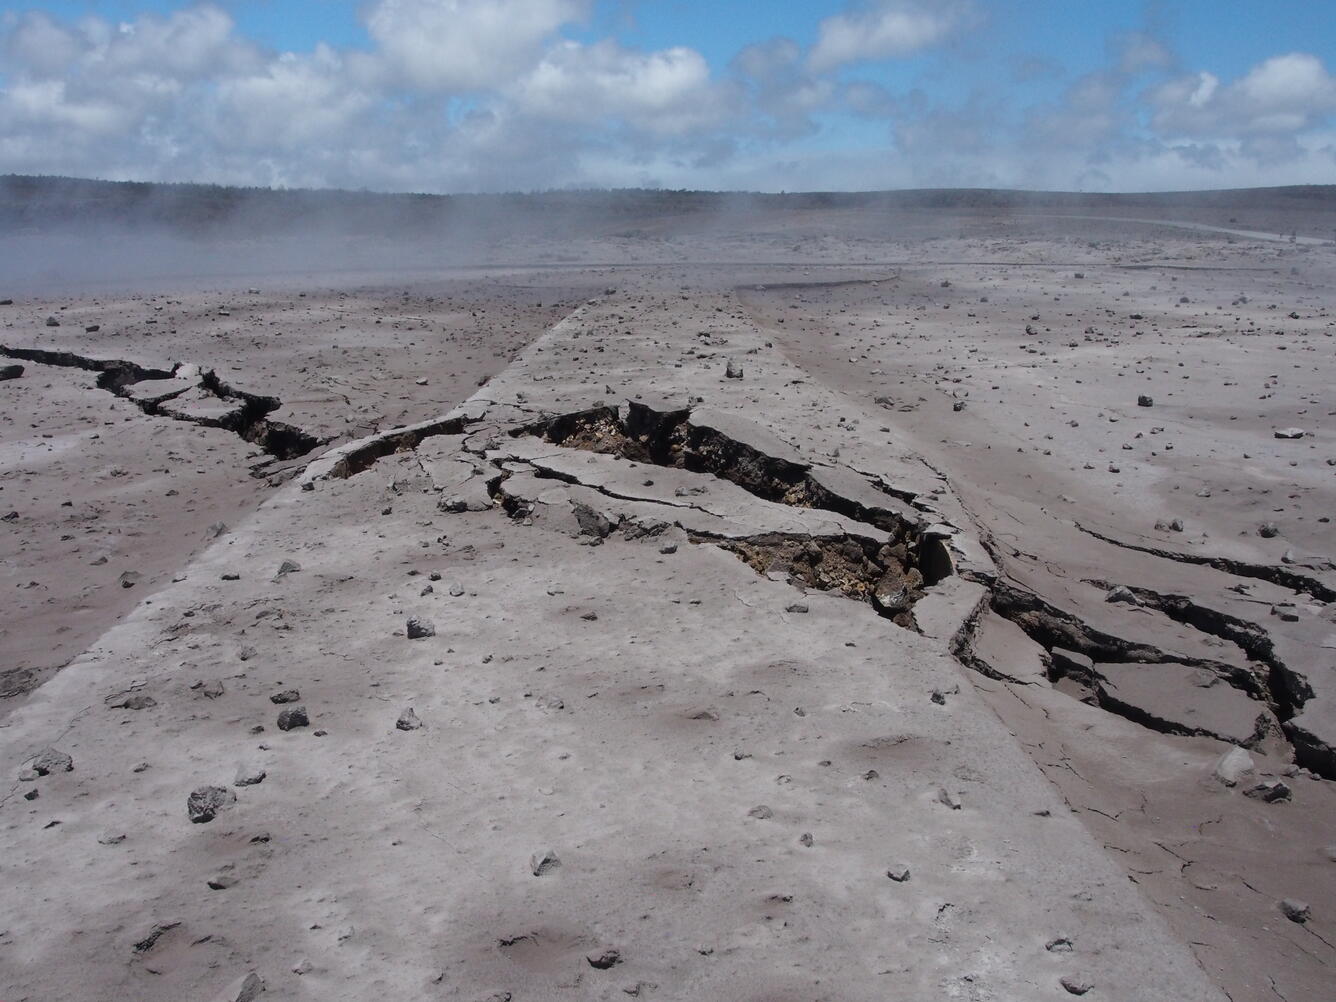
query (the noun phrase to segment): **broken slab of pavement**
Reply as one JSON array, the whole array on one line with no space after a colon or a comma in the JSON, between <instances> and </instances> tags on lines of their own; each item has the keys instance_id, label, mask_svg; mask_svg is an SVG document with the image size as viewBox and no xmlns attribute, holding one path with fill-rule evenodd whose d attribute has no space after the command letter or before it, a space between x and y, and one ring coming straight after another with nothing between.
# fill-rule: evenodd
<instances>
[{"instance_id":1,"label":"broken slab of pavement","mask_svg":"<svg viewBox=\"0 0 1336 1002\"><path fill-rule=\"evenodd\" d=\"M964 996L1062 1000L1064 977L1110 999L1220 1000L1220 992L976 694L950 648L987 585L963 574L969 531L934 508L892 530L800 502L776 503L704 472L645 466L635 474L676 487L623 500L622 457L541 456L517 415L556 416L598 407L583 363L567 351L577 333L601 346L599 377L631 402L671 374L677 391L731 417L730 441L782 438L799 459L822 453L805 415L859 415L858 405L818 385L793 386L795 367L703 294L694 319L747 355L744 380L721 382L720 363L692 360L679 304L641 307L637 334L616 319L616 299L585 307L552 329L479 393L491 402L327 453L15 710L0 735L0 755L17 777L31 756L55 741L74 769L25 782L40 799L7 799L0 851L24 862L6 922L23 943L3 974L6 993L72 998L204 998L251 974L279 996L315 982L324 996L597 997L652 983L657 998ZM944 596L923 635L840 593L796 588L787 574L762 574L702 535L696 517L769 533L862 535L878 545L903 530L905 560L931 542L956 541L918 603ZM229 783L243 761L265 772L209 823L193 824L185 807L192 789ZM576 499L618 519L656 512L664 534L608 533L596 547L575 516ZM297 689L310 726L277 731L274 695ZM496 504L486 511L439 503L480 478ZM821 482L866 513L873 470L860 463L866 483L850 498L847 472ZM156 701L143 710L107 707L101 698L133 688ZM684 364L665 371L645 349L648 330ZM524 509L528 501L572 512L548 525ZM407 618L432 620L435 635L408 640ZM561 864L536 876L530 860L550 851ZM395 722L409 705L423 726L405 732ZM426 458L415 450L444 436L460 436ZM223 679L210 698L192 686L202 677ZM904 517L903 497L887 494L884 511ZM890 866L908 866L912 880L887 879ZM274 574L290 558L301 573Z\"/></svg>"}]
</instances>

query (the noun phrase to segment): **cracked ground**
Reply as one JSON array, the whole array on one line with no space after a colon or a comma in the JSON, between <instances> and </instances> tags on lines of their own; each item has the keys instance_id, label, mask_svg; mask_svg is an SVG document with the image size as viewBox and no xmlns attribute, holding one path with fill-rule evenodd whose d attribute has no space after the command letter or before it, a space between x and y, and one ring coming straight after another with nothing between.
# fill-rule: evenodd
<instances>
[{"instance_id":1,"label":"cracked ground","mask_svg":"<svg viewBox=\"0 0 1336 1002\"><path fill-rule=\"evenodd\" d=\"M18 300L1 316L4 352L26 369L4 392L5 633L0 840L16 871L0 923L0 994L7 998L237 998L253 973L275 997L806 999L1068 999L1064 978L1102 999L1313 999L1329 991L1336 933L1333 599L1330 285L1336 252L1108 224L1107 233L939 240L875 247L883 264L746 264L773 258L764 233L700 243L701 257L737 255L734 264L501 268L402 287L296 287ZM225 791L214 815L192 824L186 797L205 786ZM1242 748L1251 766L1223 783L1220 761ZM73 769L35 768L48 746L71 756ZM1281 911L1297 898L1312 910L1302 923Z\"/></svg>"}]
</instances>

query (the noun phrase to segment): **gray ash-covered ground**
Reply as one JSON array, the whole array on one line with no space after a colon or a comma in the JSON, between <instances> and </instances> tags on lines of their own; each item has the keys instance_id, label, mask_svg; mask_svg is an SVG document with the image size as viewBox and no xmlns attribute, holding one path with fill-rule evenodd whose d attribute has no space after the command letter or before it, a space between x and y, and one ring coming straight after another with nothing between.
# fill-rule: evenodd
<instances>
[{"instance_id":1,"label":"gray ash-covered ground","mask_svg":"<svg viewBox=\"0 0 1336 1002\"><path fill-rule=\"evenodd\" d=\"M0 382L0 500L6 605L0 747L13 779L0 793L0 850L20 874L1 895L0 996L236 999L263 986L276 997L602 998L607 997L1069 998L1074 983L1094 998L1320 999L1336 962L1336 758L1333 371L1331 196L1313 191L1132 199L762 200L714 220L708 198L604 205L569 198L527 233L513 218L407 273L281 274L246 275L237 233L177 232L180 247L211 240L213 277L77 276L0 291L0 343L23 371ZM1275 239L1183 228L1176 222L1275 233ZM258 234L255 263L287 237Z\"/></svg>"}]
</instances>

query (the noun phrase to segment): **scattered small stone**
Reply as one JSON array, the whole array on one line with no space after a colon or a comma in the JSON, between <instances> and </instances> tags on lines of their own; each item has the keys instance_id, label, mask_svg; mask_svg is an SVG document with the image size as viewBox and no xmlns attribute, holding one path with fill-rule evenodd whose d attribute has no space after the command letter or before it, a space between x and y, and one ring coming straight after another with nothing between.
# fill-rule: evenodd
<instances>
[{"instance_id":1,"label":"scattered small stone","mask_svg":"<svg viewBox=\"0 0 1336 1002\"><path fill-rule=\"evenodd\" d=\"M280 730L285 731L308 726L309 719L305 706L298 705L279 712L277 725Z\"/></svg>"},{"instance_id":2,"label":"scattered small stone","mask_svg":"<svg viewBox=\"0 0 1336 1002\"><path fill-rule=\"evenodd\" d=\"M799 838L800 844L810 849L814 844L814 836L809 832L807 833L803 833Z\"/></svg>"},{"instance_id":3,"label":"scattered small stone","mask_svg":"<svg viewBox=\"0 0 1336 1002\"><path fill-rule=\"evenodd\" d=\"M419 729L424 725L415 712L413 708L409 707L401 713L396 722L396 729L404 731L409 731Z\"/></svg>"},{"instance_id":4,"label":"scattered small stone","mask_svg":"<svg viewBox=\"0 0 1336 1002\"><path fill-rule=\"evenodd\" d=\"M795 602L788 605L785 611L794 614L805 614L809 612L809 608L807 603L799 602Z\"/></svg>"},{"instance_id":5,"label":"scattered small stone","mask_svg":"<svg viewBox=\"0 0 1336 1002\"><path fill-rule=\"evenodd\" d=\"M135 571L126 571L119 575L118 581L122 588L128 589L133 587L139 582L141 575Z\"/></svg>"},{"instance_id":6,"label":"scattered small stone","mask_svg":"<svg viewBox=\"0 0 1336 1002\"><path fill-rule=\"evenodd\" d=\"M1139 605L1140 603L1135 595L1130 589L1125 586L1120 585L1112 588L1106 593L1105 601L1109 603L1117 603L1133 605Z\"/></svg>"},{"instance_id":7,"label":"scattered small stone","mask_svg":"<svg viewBox=\"0 0 1336 1002\"><path fill-rule=\"evenodd\" d=\"M234 997L233 1002L255 1002L259 995L265 991L265 982L254 972L250 972L241 982Z\"/></svg>"},{"instance_id":8,"label":"scattered small stone","mask_svg":"<svg viewBox=\"0 0 1336 1002\"><path fill-rule=\"evenodd\" d=\"M39 776L45 776L49 774L61 772L68 772L73 770L73 761L69 755L54 748L47 748L37 754L31 763L30 768Z\"/></svg>"},{"instance_id":9,"label":"scattered small stone","mask_svg":"<svg viewBox=\"0 0 1336 1002\"><path fill-rule=\"evenodd\" d=\"M1311 916L1311 910L1309 904L1298 899L1286 898L1279 902L1279 908L1286 917L1293 922L1301 924L1306 923Z\"/></svg>"},{"instance_id":10,"label":"scattered small stone","mask_svg":"<svg viewBox=\"0 0 1336 1002\"><path fill-rule=\"evenodd\" d=\"M1288 440L1300 439L1304 437L1306 433L1304 429L1294 427L1289 428L1277 429L1274 433L1275 439Z\"/></svg>"},{"instance_id":11,"label":"scattered small stone","mask_svg":"<svg viewBox=\"0 0 1336 1002\"><path fill-rule=\"evenodd\" d=\"M11 364L0 367L0 381L10 380L20 378L23 374L25 370L23 365L15 364Z\"/></svg>"},{"instance_id":12,"label":"scattered small stone","mask_svg":"<svg viewBox=\"0 0 1336 1002\"><path fill-rule=\"evenodd\" d=\"M666 543L660 547L659 552L660 554L667 555L675 554L677 551L677 543Z\"/></svg>"},{"instance_id":13,"label":"scattered small stone","mask_svg":"<svg viewBox=\"0 0 1336 1002\"><path fill-rule=\"evenodd\" d=\"M1070 994L1079 996L1087 994L1093 987L1093 983L1087 979L1077 976L1068 975L1061 977L1060 982L1061 986Z\"/></svg>"},{"instance_id":14,"label":"scattered small stone","mask_svg":"<svg viewBox=\"0 0 1336 1002\"><path fill-rule=\"evenodd\" d=\"M935 689L931 691L930 699L932 703L939 705L945 705L946 701L946 695L941 689Z\"/></svg>"},{"instance_id":15,"label":"scattered small stone","mask_svg":"<svg viewBox=\"0 0 1336 1002\"><path fill-rule=\"evenodd\" d=\"M309 958L303 958L294 965L291 969L292 973L299 975L303 975L308 973L315 968Z\"/></svg>"},{"instance_id":16,"label":"scattered small stone","mask_svg":"<svg viewBox=\"0 0 1336 1002\"><path fill-rule=\"evenodd\" d=\"M743 378L743 368L731 359L727 361L725 373L726 378L740 380Z\"/></svg>"},{"instance_id":17,"label":"scattered small stone","mask_svg":"<svg viewBox=\"0 0 1336 1002\"><path fill-rule=\"evenodd\" d=\"M224 890L233 886L238 882L238 878L230 874L221 874L208 880L206 885L213 890Z\"/></svg>"},{"instance_id":18,"label":"scattered small stone","mask_svg":"<svg viewBox=\"0 0 1336 1002\"><path fill-rule=\"evenodd\" d=\"M428 638L436 635L436 629L430 621L417 617L408 618L406 629L408 639L412 640Z\"/></svg>"},{"instance_id":19,"label":"scattered small stone","mask_svg":"<svg viewBox=\"0 0 1336 1002\"><path fill-rule=\"evenodd\" d=\"M224 581L235 581L240 580L240 573L229 572L221 575L220 579Z\"/></svg>"},{"instance_id":20,"label":"scattered small stone","mask_svg":"<svg viewBox=\"0 0 1336 1002\"><path fill-rule=\"evenodd\" d=\"M962 412L966 407L966 401L962 400L955 400L952 406L953 412Z\"/></svg>"},{"instance_id":21,"label":"scattered small stone","mask_svg":"<svg viewBox=\"0 0 1336 1002\"><path fill-rule=\"evenodd\" d=\"M1045 947L1048 952L1063 953L1068 952L1072 952L1074 948L1073 942L1069 936L1058 936L1049 941Z\"/></svg>"},{"instance_id":22,"label":"scattered small stone","mask_svg":"<svg viewBox=\"0 0 1336 1002\"><path fill-rule=\"evenodd\" d=\"M750 817L763 820L773 818L773 810L769 807L765 805L757 805L751 809L748 813Z\"/></svg>"},{"instance_id":23,"label":"scattered small stone","mask_svg":"<svg viewBox=\"0 0 1336 1002\"><path fill-rule=\"evenodd\" d=\"M553 849L547 849L535 853L531 856L529 865L532 874L537 877L543 876L560 867L562 863Z\"/></svg>"},{"instance_id":24,"label":"scattered small stone","mask_svg":"<svg viewBox=\"0 0 1336 1002\"><path fill-rule=\"evenodd\" d=\"M289 689L269 696L272 703L278 705L297 702L300 698L299 690L295 689Z\"/></svg>"},{"instance_id":25,"label":"scattered small stone","mask_svg":"<svg viewBox=\"0 0 1336 1002\"><path fill-rule=\"evenodd\" d=\"M906 865L900 864L893 864L887 870L885 875L893 881L899 883L907 882L910 878L910 870Z\"/></svg>"},{"instance_id":26,"label":"scattered small stone","mask_svg":"<svg viewBox=\"0 0 1336 1002\"><path fill-rule=\"evenodd\" d=\"M236 800L235 792L229 788L216 786L201 786L192 791L188 798L187 809L191 821L197 824L211 822L219 813L232 807Z\"/></svg>"},{"instance_id":27,"label":"scattered small stone","mask_svg":"<svg viewBox=\"0 0 1336 1002\"><path fill-rule=\"evenodd\" d=\"M575 501L572 505L572 511L578 527L580 535L590 537L592 542L596 544L609 536L615 527L613 523L599 512L588 506Z\"/></svg>"},{"instance_id":28,"label":"scattered small stone","mask_svg":"<svg viewBox=\"0 0 1336 1002\"><path fill-rule=\"evenodd\" d=\"M588 955L586 959L590 966L599 970L607 970L621 963L622 959L620 952L615 949L608 949L596 955Z\"/></svg>"},{"instance_id":29,"label":"scattered small stone","mask_svg":"<svg viewBox=\"0 0 1336 1002\"><path fill-rule=\"evenodd\" d=\"M261 766L242 764L238 769L234 781L235 786L244 786L257 785L263 782L267 774L266 770Z\"/></svg>"},{"instance_id":30,"label":"scattered small stone","mask_svg":"<svg viewBox=\"0 0 1336 1002\"><path fill-rule=\"evenodd\" d=\"M962 803L958 796L944 787L939 787L936 794L936 800L943 805L953 810L958 810L962 809Z\"/></svg>"},{"instance_id":31,"label":"scattered small stone","mask_svg":"<svg viewBox=\"0 0 1336 1002\"><path fill-rule=\"evenodd\" d=\"M1279 534L1279 527L1273 522L1266 522L1259 525L1257 529L1258 535L1263 538L1273 538Z\"/></svg>"},{"instance_id":32,"label":"scattered small stone","mask_svg":"<svg viewBox=\"0 0 1336 1002\"><path fill-rule=\"evenodd\" d=\"M109 846L118 844L126 840L127 836L122 832L105 832L97 837L98 844Z\"/></svg>"},{"instance_id":33,"label":"scattered small stone","mask_svg":"<svg viewBox=\"0 0 1336 1002\"><path fill-rule=\"evenodd\" d=\"M1153 398L1149 395L1142 394L1138 396L1137 403L1138 407L1148 408L1153 407Z\"/></svg>"},{"instance_id":34,"label":"scattered small stone","mask_svg":"<svg viewBox=\"0 0 1336 1002\"><path fill-rule=\"evenodd\" d=\"M60 326L60 321L54 316L48 316L45 321L45 326L50 327L56 327Z\"/></svg>"},{"instance_id":35,"label":"scattered small stone","mask_svg":"<svg viewBox=\"0 0 1336 1002\"><path fill-rule=\"evenodd\" d=\"M133 948L136 953L145 953L152 949L163 934L179 926L179 922L156 924L148 935L133 944Z\"/></svg>"},{"instance_id":36,"label":"scattered small stone","mask_svg":"<svg viewBox=\"0 0 1336 1002\"><path fill-rule=\"evenodd\" d=\"M24 799L30 801L36 800L40 795L38 788L33 788L24 793Z\"/></svg>"},{"instance_id":37,"label":"scattered small stone","mask_svg":"<svg viewBox=\"0 0 1336 1002\"><path fill-rule=\"evenodd\" d=\"M298 562L291 560L284 560L280 565L275 577L281 577L291 573L299 572L302 568Z\"/></svg>"},{"instance_id":38,"label":"scattered small stone","mask_svg":"<svg viewBox=\"0 0 1336 1002\"><path fill-rule=\"evenodd\" d=\"M152 708L157 705L157 701L152 697L146 694L136 693L125 697L119 702L111 704L112 708L122 708L132 710L140 710Z\"/></svg>"},{"instance_id":39,"label":"scattered small stone","mask_svg":"<svg viewBox=\"0 0 1336 1002\"><path fill-rule=\"evenodd\" d=\"M451 585L448 590L451 597L460 597L465 594L465 590L461 583L456 582Z\"/></svg>"},{"instance_id":40,"label":"scattered small stone","mask_svg":"<svg viewBox=\"0 0 1336 1002\"><path fill-rule=\"evenodd\" d=\"M1245 791L1245 796L1268 803L1282 802L1290 800L1292 792L1289 786L1280 779L1271 779L1262 781Z\"/></svg>"}]
</instances>

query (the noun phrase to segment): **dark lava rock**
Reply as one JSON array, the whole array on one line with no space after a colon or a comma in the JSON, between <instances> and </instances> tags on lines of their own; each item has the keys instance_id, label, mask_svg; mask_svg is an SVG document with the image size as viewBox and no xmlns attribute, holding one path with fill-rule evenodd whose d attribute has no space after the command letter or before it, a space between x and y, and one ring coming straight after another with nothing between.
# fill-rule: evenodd
<instances>
[{"instance_id":1,"label":"dark lava rock","mask_svg":"<svg viewBox=\"0 0 1336 1002\"><path fill-rule=\"evenodd\" d=\"M1245 796L1269 803L1288 801L1291 797L1292 792L1289 786L1281 780L1275 779L1263 781L1244 791Z\"/></svg>"},{"instance_id":2,"label":"dark lava rock","mask_svg":"<svg viewBox=\"0 0 1336 1002\"><path fill-rule=\"evenodd\" d=\"M236 800L235 792L229 788L216 786L203 786L192 791L188 798L187 809L191 821L198 824L211 822L218 814L234 805Z\"/></svg>"},{"instance_id":3,"label":"dark lava rock","mask_svg":"<svg viewBox=\"0 0 1336 1002\"><path fill-rule=\"evenodd\" d=\"M619 951L615 949L608 949L596 955L591 955L586 957L587 961L591 967L601 970L607 970L621 963L622 959Z\"/></svg>"},{"instance_id":4,"label":"dark lava rock","mask_svg":"<svg viewBox=\"0 0 1336 1002\"><path fill-rule=\"evenodd\" d=\"M434 625L429 621L416 617L412 617L407 622L406 629L408 639L412 640L428 638L434 636L436 632Z\"/></svg>"},{"instance_id":5,"label":"dark lava rock","mask_svg":"<svg viewBox=\"0 0 1336 1002\"><path fill-rule=\"evenodd\" d=\"M279 712L277 725L280 730L285 731L308 726L310 721L305 706L297 705Z\"/></svg>"}]
</instances>

